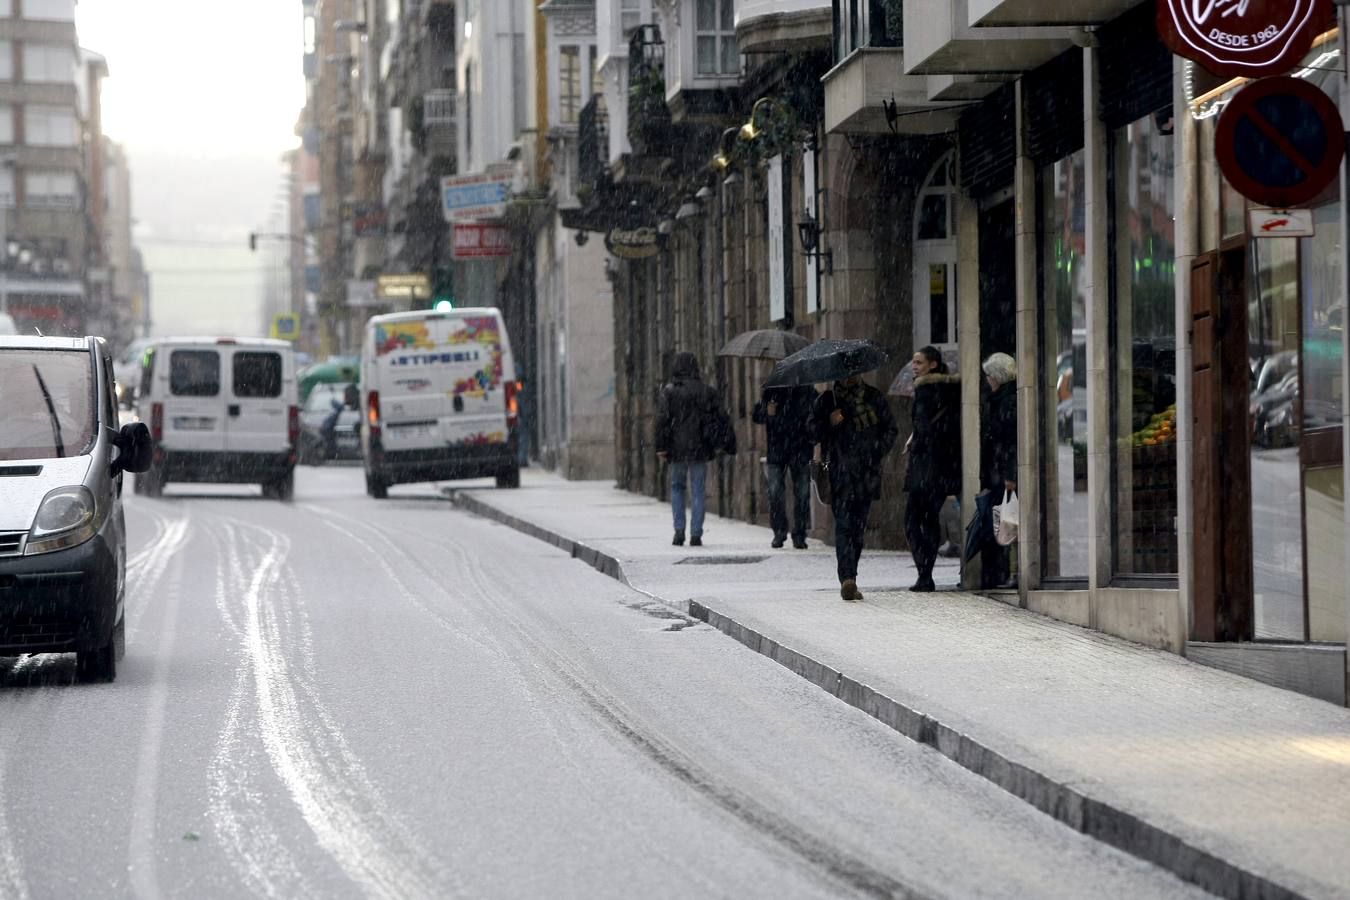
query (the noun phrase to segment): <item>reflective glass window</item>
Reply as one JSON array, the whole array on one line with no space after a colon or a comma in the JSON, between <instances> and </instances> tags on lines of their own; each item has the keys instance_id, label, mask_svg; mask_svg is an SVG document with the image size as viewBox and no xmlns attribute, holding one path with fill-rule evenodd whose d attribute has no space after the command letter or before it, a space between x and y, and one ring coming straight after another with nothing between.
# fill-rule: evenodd
<instances>
[{"instance_id":1,"label":"reflective glass window","mask_svg":"<svg viewBox=\"0 0 1350 900\"><path fill-rule=\"evenodd\" d=\"M173 350L170 355L170 392L178 396L215 396L219 394L221 365L219 353L213 350Z\"/></svg>"}]
</instances>

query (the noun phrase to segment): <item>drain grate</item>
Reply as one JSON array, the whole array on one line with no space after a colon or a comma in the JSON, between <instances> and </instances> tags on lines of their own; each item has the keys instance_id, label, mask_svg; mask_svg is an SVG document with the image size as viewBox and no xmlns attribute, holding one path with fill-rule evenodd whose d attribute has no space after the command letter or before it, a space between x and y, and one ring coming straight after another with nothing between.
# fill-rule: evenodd
<instances>
[{"instance_id":1,"label":"drain grate","mask_svg":"<svg viewBox=\"0 0 1350 900\"><path fill-rule=\"evenodd\" d=\"M674 564L679 565L726 565L753 564L761 562L769 558L768 556L694 556L681 559Z\"/></svg>"}]
</instances>

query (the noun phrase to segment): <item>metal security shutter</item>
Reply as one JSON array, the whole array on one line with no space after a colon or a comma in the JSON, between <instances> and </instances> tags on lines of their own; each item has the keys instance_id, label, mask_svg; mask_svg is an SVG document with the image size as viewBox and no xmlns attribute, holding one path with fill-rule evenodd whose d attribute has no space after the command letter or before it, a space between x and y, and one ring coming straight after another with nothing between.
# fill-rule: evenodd
<instances>
[{"instance_id":1,"label":"metal security shutter","mask_svg":"<svg viewBox=\"0 0 1350 900\"><path fill-rule=\"evenodd\" d=\"M1005 84L979 104L962 114L958 123L958 134L961 186L972 196L982 196L1010 184L1013 180L1015 160L1015 96L1012 84Z\"/></svg>"},{"instance_id":2,"label":"metal security shutter","mask_svg":"<svg viewBox=\"0 0 1350 900\"><path fill-rule=\"evenodd\" d=\"M1084 143L1083 58L1081 48L1074 48L1025 76L1022 81L1023 107L1026 119L1027 155L1039 164L1048 164L1064 158L1082 148Z\"/></svg>"},{"instance_id":3,"label":"metal security shutter","mask_svg":"<svg viewBox=\"0 0 1350 900\"><path fill-rule=\"evenodd\" d=\"M1173 95L1172 88L1173 57L1157 36L1154 19L1154 3L1144 3L1102 28L1098 33L1100 44L1100 84L1103 122L1110 128L1118 128L1152 113L1171 108Z\"/></svg>"}]
</instances>

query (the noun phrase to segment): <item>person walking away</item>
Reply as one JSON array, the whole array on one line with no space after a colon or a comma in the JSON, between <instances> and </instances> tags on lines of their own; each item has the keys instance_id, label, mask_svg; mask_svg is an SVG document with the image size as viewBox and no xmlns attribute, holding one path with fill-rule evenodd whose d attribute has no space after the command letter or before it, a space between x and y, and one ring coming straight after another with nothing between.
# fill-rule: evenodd
<instances>
[{"instance_id":1,"label":"person walking away","mask_svg":"<svg viewBox=\"0 0 1350 900\"><path fill-rule=\"evenodd\" d=\"M787 478L791 476L794 500L791 534L794 548L807 549L806 536L811 516L809 468L814 449L812 418L818 393L812 386L766 388L753 411L753 422L765 426L767 442L766 464L767 494L773 538L771 546L775 549L783 547L789 531L786 497Z\"/></svg>"},{"instance_id":2,"label":"person walking away","mask_svg":"<svg viewBox=\"0 0 1350 900\"><path fill-rule=\"evenodd\" d=\"M982 457L985 469L982 475L982 489L994 492L999 503L1006 491L1016 493L1018 460L1017 438L1016 360L1006 353L994 353L985 360L982 367L990 390L982 433ZM982 584L983 588L1015 587L1009 549L991 541L982 552Z\"/></svg>"},{"instance_id":3,"label":"person walking away","mask_svg":"<svg viewBox=\"0 0 1350 900\"><path fill-rule=\"evenodd\" d=\"M837 565L843 601L862 601L856 582L870 505L880 496L882 461L893 447L897 437L897 427L886 400L879 390L865 383L859 374L837 382L816 400L814 414L816 436L829 469L835 527Z\"/></svg>"},{"instance_id":4,"label":"person walking away","mask_svg":"<svg viewBox=\"0 0 1350 900\"><path fill-rule=\"evenodd\" d=\"M683 350L675 355L672 368L672 381L663 387L656 425L656 446L658 458L670 464L672 506L674 526L673 546L682 546L686 540L686 496L690 513L689 527L690 546L701 546L705 514L707 464L720 450L733 455L736 451L735 435L726 412L715 390L702 382L696 356Z\"/></svg>"},{"instance_id":5,"label":"person walking away","mask_svg":"<svg viewBox=\"0 0 1350 900\"><path fill-rule=\"evenodd\" d=\"M910 590L928 592L935 590L932 574L940 542L940 514L947 497L959 492L961 479L960 434L960 375L949 373L938 348L926 346L915 353L911 363L914 373L913 432L906 445L909 457L904 486L908 496L905 514L906 534L919 577Z\"/></svg>"}]
</instances>

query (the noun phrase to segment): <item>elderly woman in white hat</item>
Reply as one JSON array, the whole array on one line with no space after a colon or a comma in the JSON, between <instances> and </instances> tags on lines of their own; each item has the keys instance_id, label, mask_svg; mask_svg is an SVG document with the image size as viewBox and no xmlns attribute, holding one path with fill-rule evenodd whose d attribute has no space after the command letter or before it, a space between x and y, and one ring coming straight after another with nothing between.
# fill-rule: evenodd
<instances>
[{"instance_id":1,"label":"elderly woman in white hat","mask_svg":"<svg viewBox=\"0 0 1350 900\"><path fill-rule=\"evenodd\" d=\"M989 356L981 365L990 390L982 431L984 468L981 485L1001 498L1005 491L1017 492L1018 444L1016 385L1016 361L1011 355L999 352ZM985 587L1005 586L1010 579L1010 565L1007 548L993 545L982 554L982 582Z\"/></svg>"}]
</instances>

